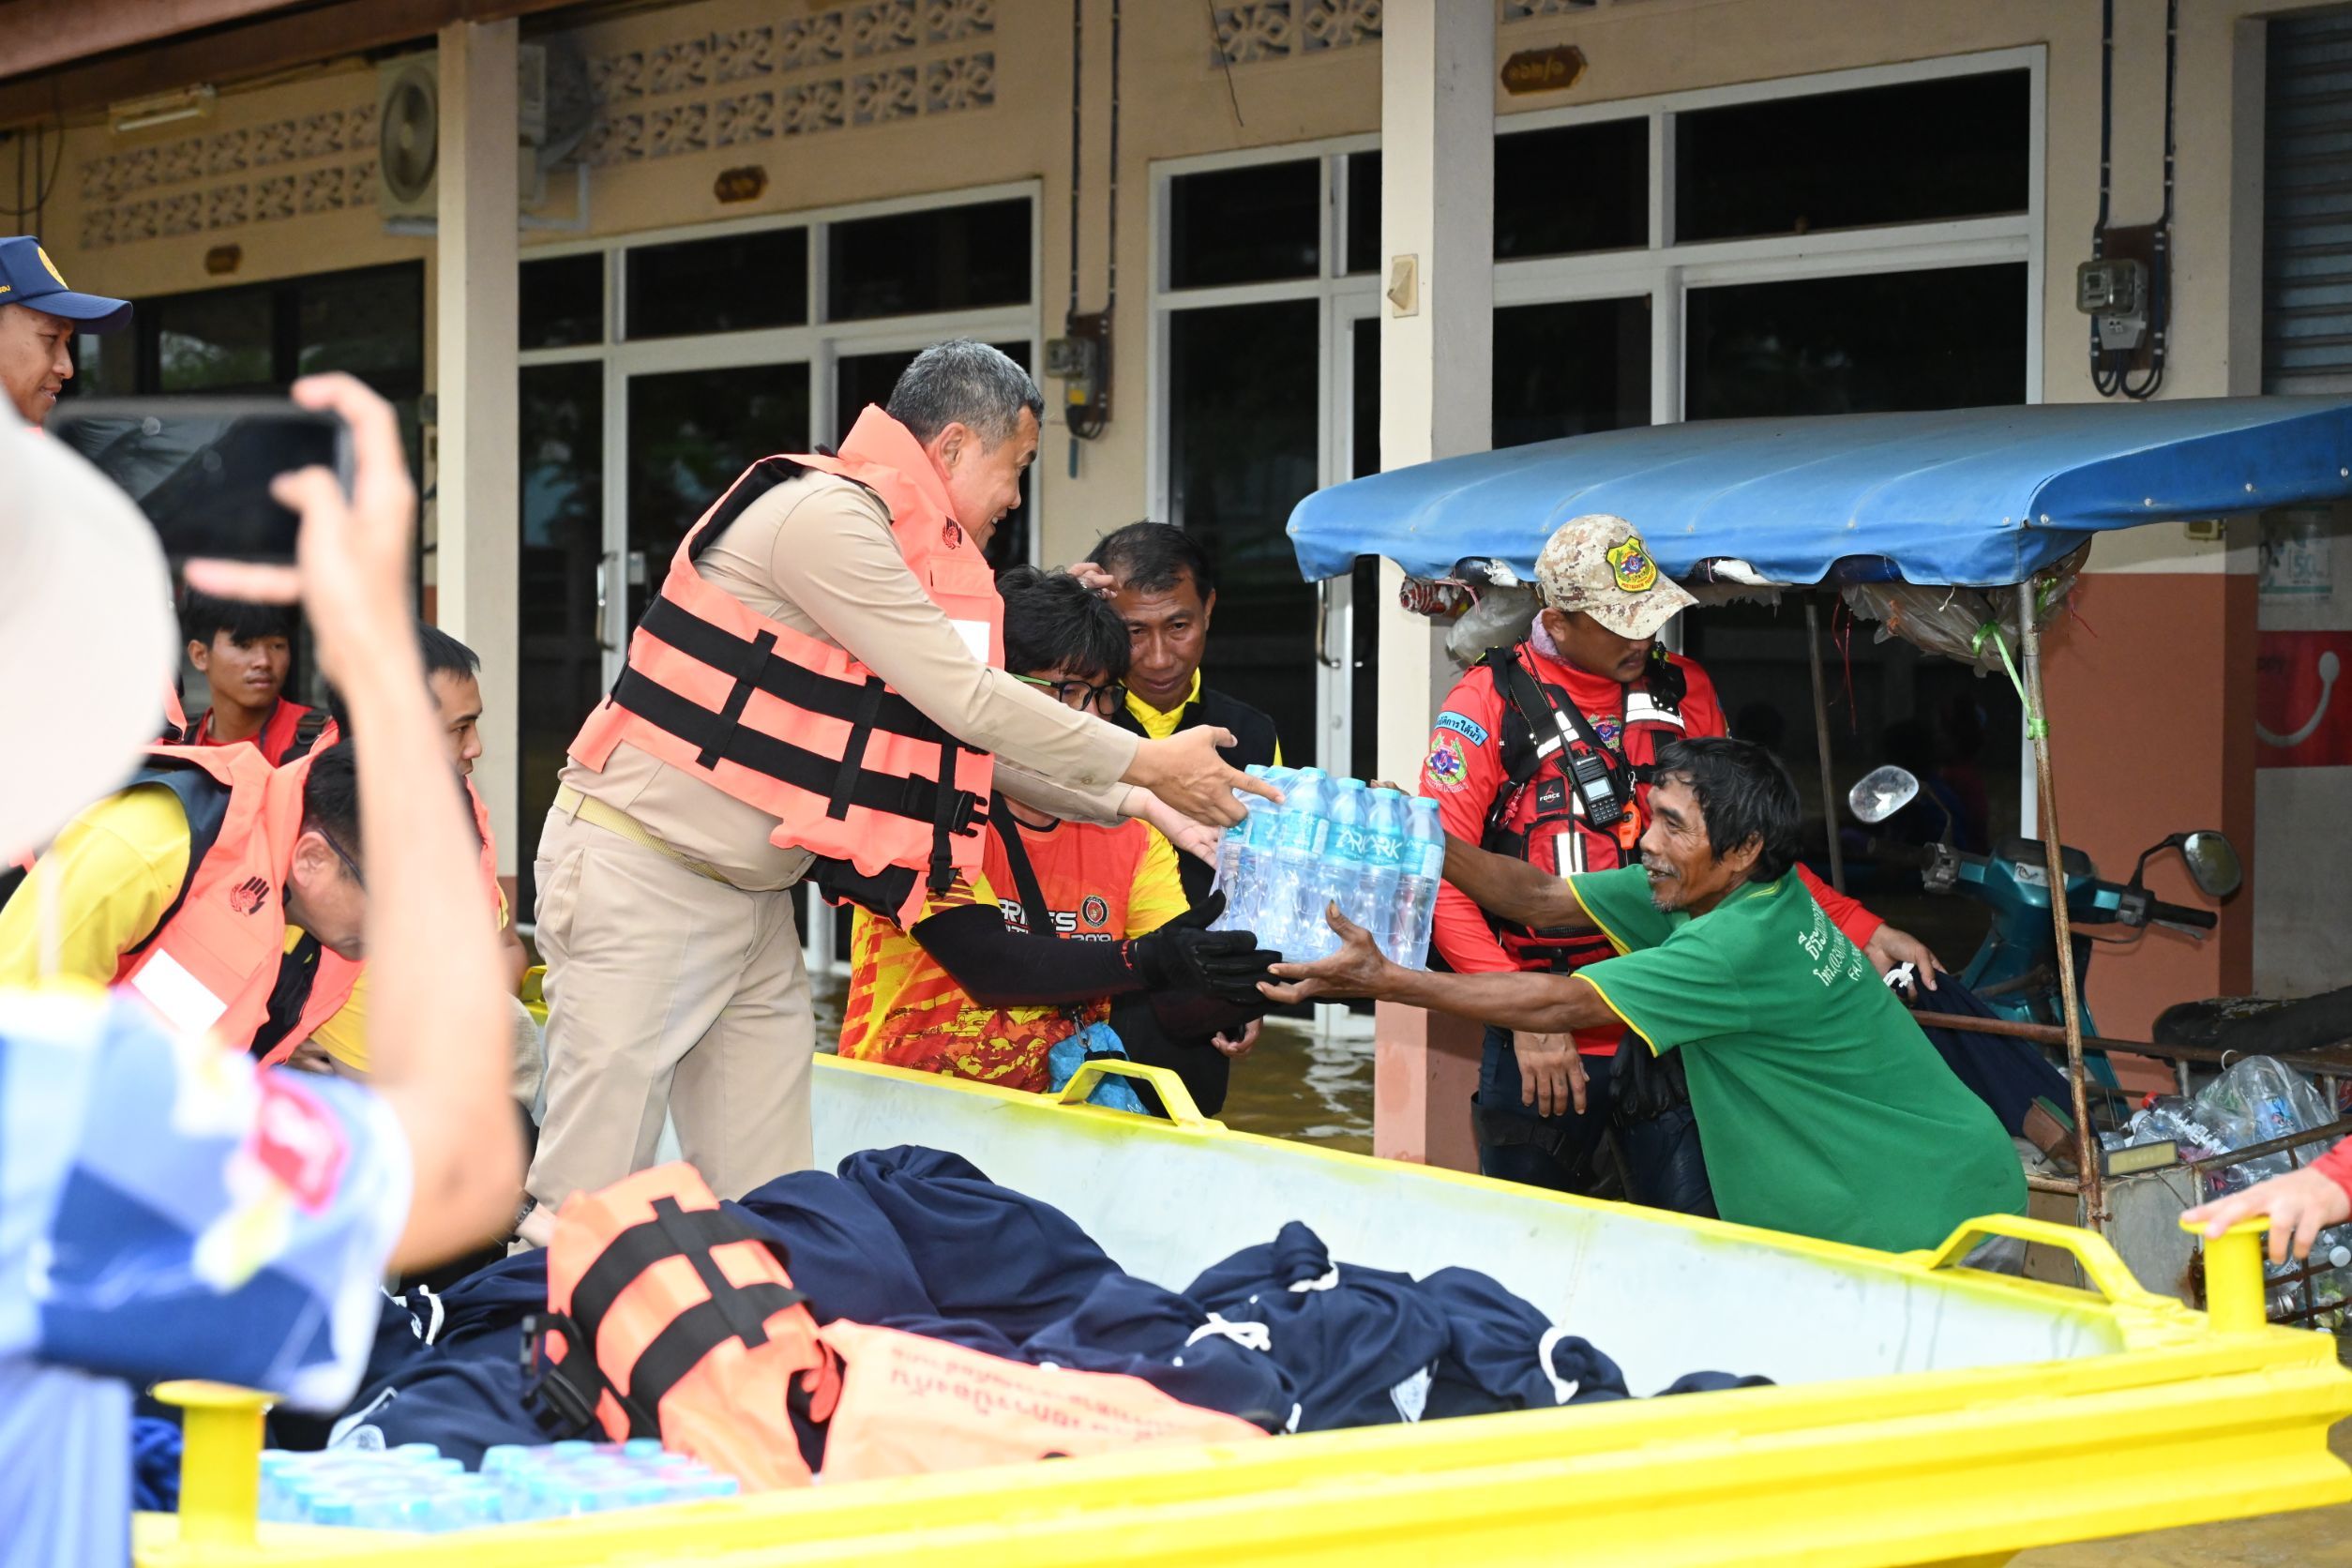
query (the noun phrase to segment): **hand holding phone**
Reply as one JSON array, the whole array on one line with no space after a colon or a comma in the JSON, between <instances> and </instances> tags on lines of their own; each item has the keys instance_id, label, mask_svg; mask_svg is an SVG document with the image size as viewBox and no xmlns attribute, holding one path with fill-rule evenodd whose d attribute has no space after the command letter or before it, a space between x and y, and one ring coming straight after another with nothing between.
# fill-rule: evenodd
<instances>
[{"instance_id":1,"label":"hand holding phone","mask_svg":"<svg viewBox=\"0 0 2352 1568\"><path fill-rule=\"evenodd\" d=\"M264 399L153 398L76 400L59 406L49 421L48 432L83 456L128 494L156 530L170 560L210 559L287 563L294 559L298 518L272 493L279 475L321 467L337 475L349 494L353 460L349 428L335 409Z\"/></svg>"}]
</instances>

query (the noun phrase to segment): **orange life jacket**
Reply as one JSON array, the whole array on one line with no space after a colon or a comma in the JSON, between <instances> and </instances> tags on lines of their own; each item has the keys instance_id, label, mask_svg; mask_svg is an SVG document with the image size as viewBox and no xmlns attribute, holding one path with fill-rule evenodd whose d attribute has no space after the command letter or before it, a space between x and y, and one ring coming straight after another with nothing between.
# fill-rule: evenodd
<instances>
[{"instance_id":1,"label":"orange life jacket","mask_svg":"<svg viewBox=\"0 0 2352 1568\"><path fill-rule=\"evenodd\" d=\"M113 982L132 988L170 1023L188 1032L211 1032L226 1045L256 1051L266 1065L281 1062L347 1001L361 966L309 941L288 953L283 885L301 827L309 760L274 769L256 747L158 746L149 749L149 762L131 782L169 787L187 812L190 829L189 860L179 895L152 933L122 956Z\"/></svg>"},{"instance_id":2,"label":"orange life jacket","mask_svg":"<svg viewBox=\"0 0 2352 1568\"><path fill-rule=\"evenodd\" d=\"M550 1314L542 1342L552 1365L531 1393L579 1421L591 1411L611 1438L658 1436L665 1446L736 1475L754 1491L808 1483L800 1433L823 1428L822 1472L827 1483L1088 1455L1153 1444L1244 1441L1267 1436L1249 1421L1184 1404L1135 1377L1033 1366L911 1334L838 1319L821 1328L772 1249L745 1222L722 1210L693 1167L677 1163L641 1172L596 1195L575 1194L560 1210L548 1260Z\"/></svg>"},{"instance_id":3,"label":"orange life jacket","mask_svg":"<svg viewBox=\"0 0 2352 1568\"><path fill-rule=\"evenodd\" d=\"M812 1426L829 1418L837 1387L837 1363L818 1337L817 1323L772 1248L738 1218L726 1213L693 1167L676 1162L637 1173L597 1193L576 1192L560 1210L548 1258L549 1318L541 1324L551 1369L533 1391L576 1422L592 1413L611 1438L658 1437L670 1450L693 1455L757 1491L807 1484L811 1478L792 1417L796 1410Z\"/></svg>"},{"instance_id":4,"label":"orange life jacket","mask_svg":"<svg viewBox=\"0 0 2352 1568\"><path fill-rule=\"evenodd\" d=\"M975 658L1003 667L1002 602L983 553L955 519L929 460L905 427L869 405L836 457L804 454L765 458L748 469L690 530L631 640L626 669L568 749L572 761L598 772L623 741L777 819L773 843L809 850L818 859L808 875L837 901L849 898L908 925L919 917L927 888L937 892L979 871L994 759L961 743L890 687L852 652L758 614L700 576L694 562L758 497L810 470L834 475L868 488L888 506L895 541L920 585L964 638Z\"/></svg>"}]
</instances>

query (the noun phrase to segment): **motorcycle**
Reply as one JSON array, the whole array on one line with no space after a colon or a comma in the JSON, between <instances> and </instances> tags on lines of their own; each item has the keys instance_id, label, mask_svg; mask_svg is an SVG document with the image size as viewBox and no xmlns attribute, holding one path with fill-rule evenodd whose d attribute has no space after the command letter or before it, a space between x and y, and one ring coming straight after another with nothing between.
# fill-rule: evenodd
<instances>
[{"instance_id":1,"label":"motorcycle","mask_svg":"<svg viewBox=\"0 0 2352 1568\"><path fill-rule=\"evenodd\" d=\"M1990 930L1960 974L1963 983L1999 1015L2021 1021L2059 1025L2062 1018L2046 854L2040 840L2016 836L1998 843L1989 855L1958 851L1951 842L1953 825L1947 810L1943 838L1923 846L1873 838L1865 852L1884 865L1916 867L1928 893L1969 897L1991 912ZM2072 941L2077 996L2084 996L2098 927L2139 930L2159 923L2198 939L2218 925L2213 912L2159 900L2145 885L2146 868L2153 856L2178 850L2197 887L2209 897L2226 897L2243 883L2242 865L2233 844L2219 831L2172 833L2141 853L2128 882L2103 880L2088 855L2070 846L2060 851L2066 909L2074 929ZM1849 791L1847 807L1866 827L1883 823L1920 798L1942 807L1908 770L1890 765L1874 770ZM2112 1073L2103 1056L2091 1061L2094 1074L2112 1086ZM2087 1001L2082 1007L2084 1033L2097 1033Z\"/></svg>"}]
</instances>

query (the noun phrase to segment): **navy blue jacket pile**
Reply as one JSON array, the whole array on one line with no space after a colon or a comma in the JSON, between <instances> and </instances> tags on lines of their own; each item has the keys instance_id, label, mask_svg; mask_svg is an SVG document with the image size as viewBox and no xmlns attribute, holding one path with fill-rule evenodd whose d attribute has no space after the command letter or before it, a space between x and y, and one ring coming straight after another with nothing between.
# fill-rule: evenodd
<instances>
[{"instance_id":1,"label":"navy blue jacket pile","mask_svg":"<svg viewBox=\"0 0 2352 1568\"><path fill-rule=\"evenodd\" d=\"M1274 1431L1308 1431L1629 1397L1623 1377L1610 1359L1480 1273L1449 1267L1423 1278L1332 1261L1321 1240L1297 1221L1208 1270L1180 1294L1125 1274L1059 1209L999 1186L959 1155L912 1146L852 1154L834 1176L812 1171L780 1177L727 1207L770 1241L822 1322L840 1318L924 1334L1025 1363L1136 1375L1184 1402L1234 1414ZM365 1386L336 1433L371 1426L386 1444L428 1440L474 1466L487 1446L563 1437L525 1405L521 1319L545 1306L545 1254L535 1251L500 1260L436 1297L421 1292L389 1303ZM1662 1393L1743 1386L1766 1380L1698 1372Z\"/></svg>"}]
</instances>

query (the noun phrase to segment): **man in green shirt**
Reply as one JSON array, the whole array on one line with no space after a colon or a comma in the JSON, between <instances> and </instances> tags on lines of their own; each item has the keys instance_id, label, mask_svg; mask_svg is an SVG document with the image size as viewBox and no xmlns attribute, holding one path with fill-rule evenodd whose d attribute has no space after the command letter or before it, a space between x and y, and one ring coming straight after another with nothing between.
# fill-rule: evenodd
<instances>
[{"instance_id":1,"label":"man in green shirt","mask_svg":"<svg viewBox=\"0 0 2352 1568\"><path fill-rule=\"evenodd\" d=\"M1372 996L1548 1033L1625 1025L1656 1052L1680 1051L1719 1211L1725 1219L1892 1251L1933 1247L1970 1217L2024 1211L2027 1187L2013 1146L1990 1110L1958 1081L1860 950L1837 930L1792 873L1800 822L1797 793L1785 770L1760 746L1711 737L1670 744L1660 751L1641 865L1562 879L1450 838L1445 877L1488 912L1531 927L1598 930L1620 955L1565 975L1539 972L1441 974L1404 970L1381 958L1365 931L1330 912L1346 945L1317 964L1274 966L1289 984L1262 988L1284 1003L1323 995Z\"/></svg>"}]
</instances>

